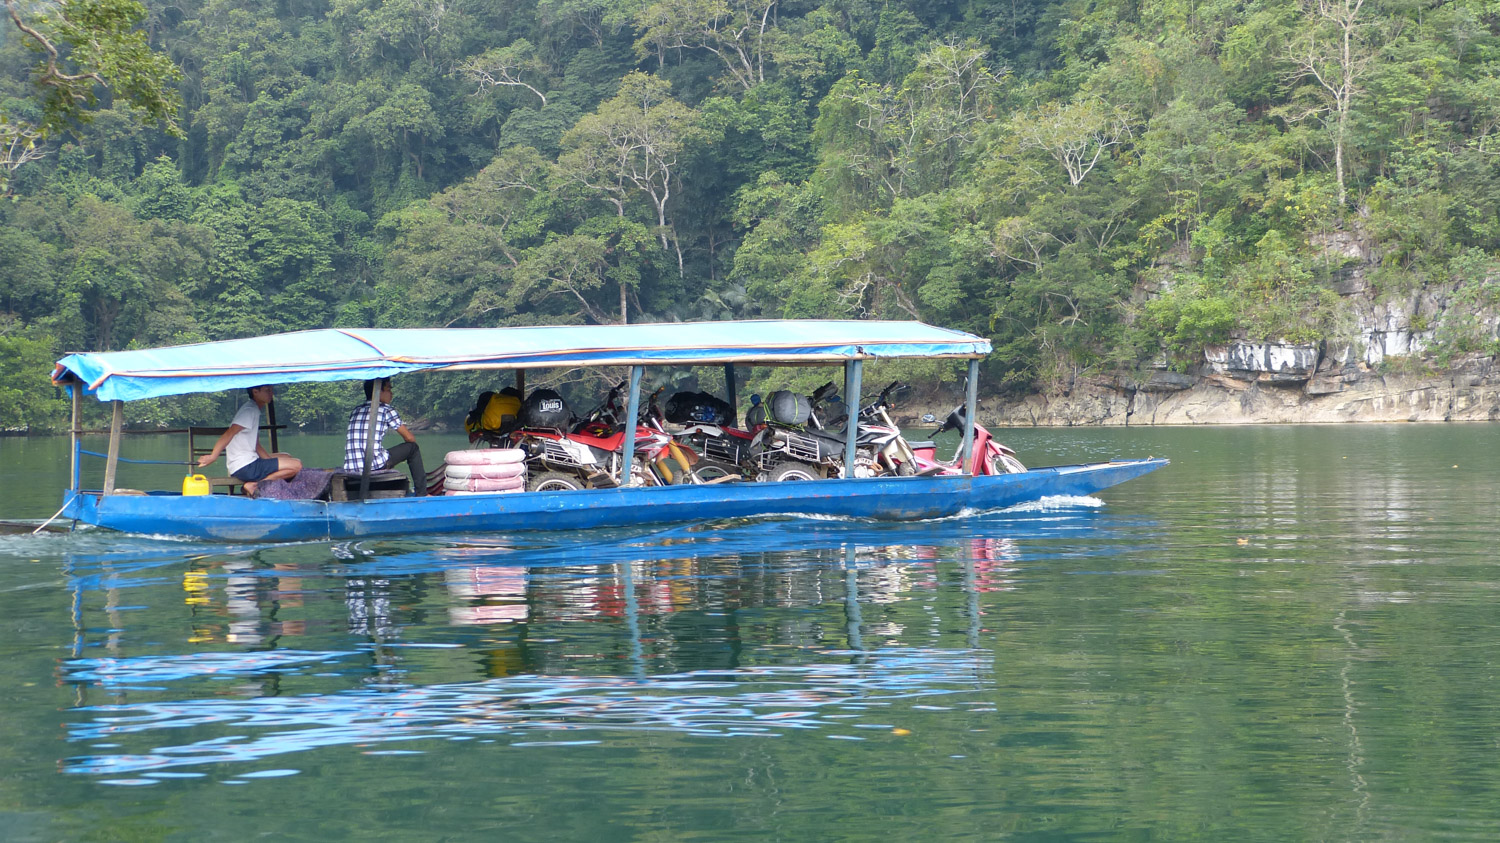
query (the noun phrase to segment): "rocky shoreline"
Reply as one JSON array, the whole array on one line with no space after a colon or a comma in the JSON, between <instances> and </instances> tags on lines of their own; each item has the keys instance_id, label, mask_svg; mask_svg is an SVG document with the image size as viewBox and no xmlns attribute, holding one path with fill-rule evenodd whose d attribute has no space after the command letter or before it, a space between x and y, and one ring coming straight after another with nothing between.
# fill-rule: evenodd
<instances>
[{"instance_id":1,"label":"rocky shoreline","mask_svg":"<svg viewBox=\"0 0 1500 843\"><path fill-rule=\"evenodd\" d=\"M1494 356L1470 354L1442 372L1392 373L1347 352L1331 355L1318 347L1237 343L1209 349L1203 364L1184 374L1160 368L1143 378L1079 381L1064 395L1034 395L1019 401L988 400L981 402L979 417L984 424L1000 426L1032 426L1447 422L1500 420L1500 375Z\"/></svg>"},{"instance_id":2,"label":"rocky shoreline","mask_svg":"<svg viewBox=\"0 0 1500 843\"><path fill-rule=\"evenodd\" d=\"M1062 390L1018 400L982 400L979 419L988 425L1025 426L1447 422L1500 420L1500 370L1494 350L1500 343L1500 309L1489 294L1464 298L1464 286L1495 289L1500 278L1430 280L1407 290L1381 289L1370 281L1381 260L1376 242L1357 228L1318 236L1310 242L1336 270L1329 285L1348 318L1344 341L1298 344L1241 335L1222 345L1210 346L1185 370L1173 370L1163 357L1141 372L1079 380ZM1434 353L1446 328L1449 349L1462 336L1470 348L1487 349L1438 363ZM1143 302L1160 291L1144 284L1137 292Z\"/></svg>"}]
</instances>

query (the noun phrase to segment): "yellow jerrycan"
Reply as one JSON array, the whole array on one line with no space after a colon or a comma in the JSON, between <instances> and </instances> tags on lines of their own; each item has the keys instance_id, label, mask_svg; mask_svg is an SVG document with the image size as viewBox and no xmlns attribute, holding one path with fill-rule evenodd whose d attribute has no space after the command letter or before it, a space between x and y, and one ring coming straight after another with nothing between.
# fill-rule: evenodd
<instances>
[{"instance_id":1,"label":"yellow jerrycan","mask_svg":"<svg viewBox=\"0 0 1500 843\"><path fill-rule=\"evenodd\" d=\"M182 495L189 496L208 495L211 491L209 482L205 475L199 474L193 474L185 477L183 482Z\"/></svg>"}]
</instances>

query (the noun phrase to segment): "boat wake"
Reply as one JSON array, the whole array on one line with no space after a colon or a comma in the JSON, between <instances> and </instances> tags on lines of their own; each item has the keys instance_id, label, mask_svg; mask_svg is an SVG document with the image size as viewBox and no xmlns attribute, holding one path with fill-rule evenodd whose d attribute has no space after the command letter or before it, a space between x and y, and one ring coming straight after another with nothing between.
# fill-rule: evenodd
<instances>
[{"instance_id":1,"label":"boat wake","mask_svg":"<svg viewBox=\"0 0 1500 843\"><path fill-rule=\"evenodd\" d=\"M922 519L895 521L858 516L787 512L701 522L690 528L696 532L706 532L772 521L806 521L855 524L901 523L912 524L935 523L955 521L991 514L1053 513L1084 509L1098 510L1106 507L1106 502L1097 497L1085 495L1055 495L1008 507L990 508L965 508L954 514Z\"/></svg>"},{"instance_id":2,"label":"boat wake","mask_svg":"<svg viewBox=\"0 0 1500 843\"><path fill-rule=\"evenodd\" d=\"M1009 513L1046 512L1048 513L1080 508L1101 509L1107 505L1102 499L1093 496L1060 495L1056 496L1046 496L1038 500L1020 504L1000 510Z\"/></svg>"}]
</instances>

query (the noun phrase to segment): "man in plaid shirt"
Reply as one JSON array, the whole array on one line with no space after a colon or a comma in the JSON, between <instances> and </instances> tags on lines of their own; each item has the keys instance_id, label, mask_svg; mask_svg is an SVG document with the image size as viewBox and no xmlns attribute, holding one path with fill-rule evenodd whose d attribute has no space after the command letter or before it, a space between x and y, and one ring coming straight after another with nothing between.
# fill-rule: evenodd
<instances>
[{"instance_id":1,"label":"man in plaid shirt","mask_svg":"<svg viewBox=\"0 0 1500 843\"><path fill-rule=\"evenodd\" d=\"M393 396L389 378L365 381L366 403L359 404L352 412L349 420L343 471L349 474L363 473L365 451L369 434L370 401L378 384L380 404L377 416L372 471L383 470L403 461L408 463L417 497L427 495L426 481L420 450L413 435L390 403ZM393 429L404 441L388 451L381 447L380 440Z\"/></svg>"}]
</instances>

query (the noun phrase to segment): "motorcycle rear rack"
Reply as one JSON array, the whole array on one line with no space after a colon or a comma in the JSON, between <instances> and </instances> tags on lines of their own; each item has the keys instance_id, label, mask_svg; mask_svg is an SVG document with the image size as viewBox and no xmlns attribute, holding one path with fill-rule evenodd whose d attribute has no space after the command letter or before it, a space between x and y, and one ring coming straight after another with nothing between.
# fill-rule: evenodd
<instances>
[{"instance_id":1,"label":"motorcycle rear rack","mask_svg":"<svg viewBox=\"0 0 1500 843\"><path fill-rule=\"evenodd\" d=\"M795 459L812 464L820 463L822 456L822 450L817 439L788 431L778 431L778 436L785 442L785 453Z\"/></svg>"},{"instance_id":2,"label":"motorcycle rear rack","mask_svg":"<svg viewBox=\"0 0 1500 843\"><path fill-rule=\"evenodd\" d=\"M576 469L593 468L590 466L586 466L567 450L555 442L548 440L543 440L543 451L537 458L546 463Z\"/></svg>"},{"instance_id":3,"label":"motorcycle rear rack","mask_svg":"<svg viewBox=\"0 0 1500 843\"><path fill-rule=\"evenodd\" d=\"M712 459L737 465L743 462L745 458L746 446L737 441L732 441L718 437L706 437L703 447L704 455Z\"/></svg>"}]
</instances>

